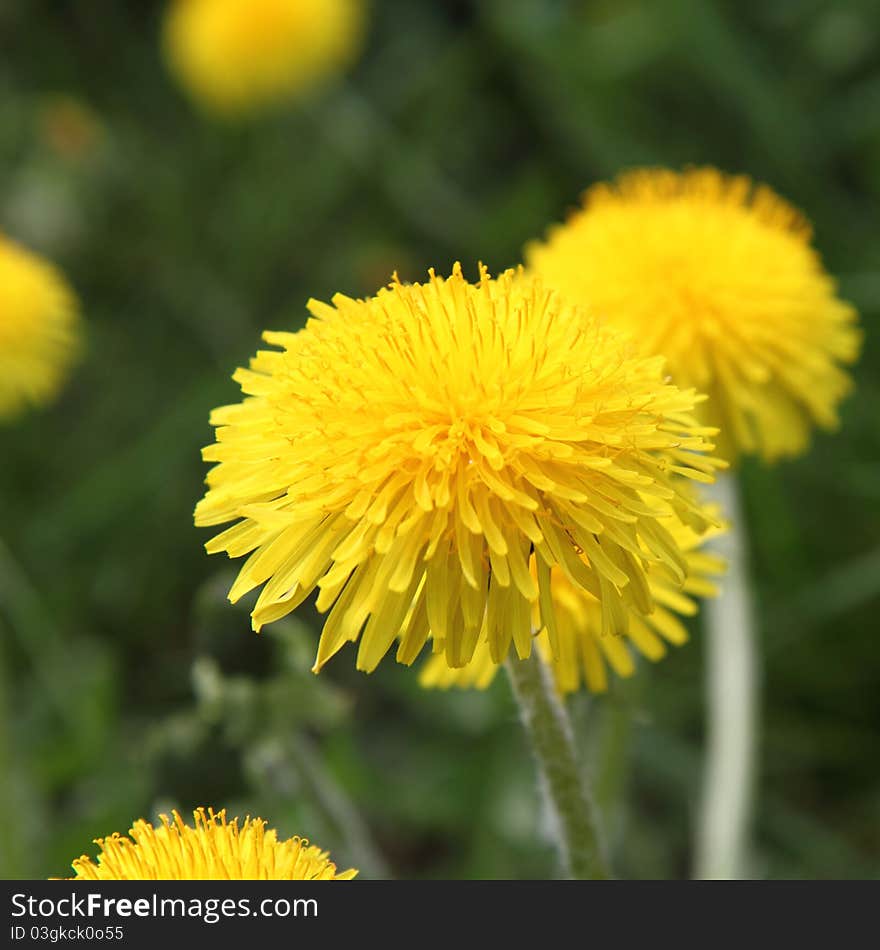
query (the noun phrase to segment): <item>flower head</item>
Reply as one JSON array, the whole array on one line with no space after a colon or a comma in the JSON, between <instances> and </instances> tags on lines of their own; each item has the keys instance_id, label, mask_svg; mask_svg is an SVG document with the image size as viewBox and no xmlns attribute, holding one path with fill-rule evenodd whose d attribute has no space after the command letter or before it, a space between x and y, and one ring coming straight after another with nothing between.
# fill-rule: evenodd
<instances>
[{"instance_id":1,"label":"flower head","mask_svg":"<svg viewBox=\"0 0 880 950\"><path fill-rule=\"evenodd\" d=\"M260 818L246 818L239 828L238 818L228 821L224 810L217 813L200 808L193 812L194 827L187 825L175 810L170 817L161 814L161 825L156 827L142 819L134 823L127 836L116 834L94 841L101 849L95 862L86 854L72 862L75 879L106 880L346 880L354 877L358 872L352 869L339 873L327 854L298 836L279 841L275 832Z\"/></svg>"},{"instance_id":2,"label":"flower head","mask_svg":"<svg viewBox=\"0 0 880 950\"><path fill-rule=\"evenodd\" d=\"M677 517L671 516L667 528L684 554L687 565L687 578L681 588L662 575L648 571L648 585L655 604L654 610L646 615L632 609L627 633L619 636L602 635L601 604L588 592L573 586L562 571L555 569L551 572L551 594L556 615L557 649L553 651L546 627L538 631L537 644L543 659L551 664L558 689L563 693L575 692L583 685L593 693L607 691L609 666L620 677L630 677L635 671L634 652L654 661L662 659L667 653L666 643L679 646L688 640L688 632L680 617L695 615L698 609L697 597L713 596L718 592L712 578L723 572L724 565L718 556L700 549L705 540L718 533L719 527L699 535ZM455 669L448 665L442 652L435 652L422 667L418 680L426 688L488 688L500 666L492 660L487 643L480 642L469 665ZM718 512L713 507L706 514L717 517ZM536 629L541 621L535 617ZM535 574L534 557L531 570Z\"/></svg>"},{"instance_id":3,"label":"flower head","mask_svg":"<svg viewBox=\"0 0 880 950\"><path fill-rule=\"evenodd\" d=\"M254 629L288 614L318 587L317 609L329 612L318 651L318 668L347 642L360 639L357 667L371 672L398 637L398 661L411 663L430 636L442 643L450 666L467 664L482 634L495 660L504 659L512 641L520 657L530 654L533 608L554 636L549 574L554 567L601 602L603 630L625 630L628 604L648 613L654 605L646 581L647 564L681 584L688 572L684 554L664 526L670 509L702 529L707 519L674 473L709 481L715 461L701 453L711 447L688 415L697 397L662 380L661 360L633 357L628 343L581 310L512 271L470 285L457 265L451 277L410 285L395 282L368 301L336 295L331 306L311 300L312 319L299 333L266 333L265 340L281 349L264 351L235 376L248 398L213 412L217 443L204 450L205 460L218 463L208 474L209 491L196 508L196 525L238 522L207 543L207 551L249 556L229 594L231 601L264 584L252 614ZM534 576L528 568L532 552L537 556Z\"/></svg>"},{"instance_id":4,"label":"flower head","mask_svg":"<svg viewBox=\"0 0 880 950\"><path fill-rule=\"evenodd\" d=\"M165 47L169 64L193 98L210 111L226 114L242 113L297 96L327 76L344 68L358 51L363 33L363 0L172 0L165 21Z\"/></svg>"},{"instance_id":5,"label":"flower head","mask_svg":"<svg viewBox=\"0 0 880 950\"><path fill-rule=\"evenodd\" d=\"M442 642L450 666L468 663L479 640L486 639L493 659L503 659L511 646L528 656L534 609L555 638L549 576L554 567L600 602L604 630L625 629L629 604L646 613L654 607L645 571L655 569L681 584L687 574L686 556L664 526L672 510L701 530L707 518L674 474L711 481L714 461L705 455L707 434L688 415L698 397L663 381L660 359L633 356L629 344L584 311L512 271L470 284L457 265L451 277L408 286L396 281L367 301L336 295L331 305L310 301L311 319L299 333L266 333L265 340L281 349L259 352L249 368L234 374L248 398L213 412L217 442L204 451L204 459L218 464L207 475L209 490L196 509L197 525L235 524L208 542L207 551L249 556L229 594L232 601L264 584L251 616L255 629L290 612L318 587L317 609L329 612L318 651L317 668L349 641L360 639L357 667L370 672L398 638L398 661L411 663L430 636Z\"/></svg>"},{"instance_id":6,"label":"flower head","mask_svg":"<svg viewBox=\"0 0 880 950\"><path fill-rule=\"evenodd\" d=\"M856 359L860 341L853 308L836 297L835 286L810 243L811 229L802 215L765 186L754 186L748 178L726 176L711 168L678 173L645 169L624 175L612 184L600 184L587 191L581 209L526 250L527 266L555 288L592 308L631 333L645 353L663 353L676 383L710 394L701 417L720 428L719 453L733 459L738 452L759 454L769 460L805 450L812 422L829 429L837 423L836 406L850 388L850 377L839 367Z\"/></svg>"},{"instance_id":7,"label":"flower head","mask_svg":"<svg viewBox=\"0 0 880 950\"><path fill-rule=\"evenodd\" d=\"M74 294L62 275L49 263L0 235L0 419L12 417L28 405L44 404L54 398L78 349L78 306Z\"/></svg>"}]
</instances>

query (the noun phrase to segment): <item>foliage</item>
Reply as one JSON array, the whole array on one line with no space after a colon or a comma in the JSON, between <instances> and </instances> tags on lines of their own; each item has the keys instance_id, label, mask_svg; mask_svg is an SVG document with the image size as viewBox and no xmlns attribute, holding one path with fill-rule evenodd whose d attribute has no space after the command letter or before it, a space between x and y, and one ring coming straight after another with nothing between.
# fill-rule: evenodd
<instances>
[{"instance_id":1,"label":"foliage","mask_svg":"<svg viewBox=\"0 0 880 950\"><path fill-rule=\"evenodd\" d=\"M555 862L538 814L538 796L506 684L498 680L487 694L425 694L412 671L389 663L367 678L345 657L315 679L308 671L320 618L307 606L273 632L251 634L246 610L224 603L231 571L205 555L191 517L205 471L198 450L211 440L208 411L238 397L229 375L253 353L260 329L301 326L308 297L372 293L396 269L408 280L461 259L472 277L481 258L493 271L519 260L522 244L561 216L587 184L635 164L711 163L764 180L812 216L825 262L862 313L868 340L839 434L818 436L810 456L774 469L749 463L744 473L767 663L758 832L760 873L774 878L875 876L880 855L876 734L880 716L880 674L876 638L880 569L880 356L876 334L880 288L880 25L874 0L777 2L493 0L443 3L374 0L367 54L351 75L297 107L238 124L212 122L194 113L163 68L158 41L161 4L129 0L0 2L0 228L59 263L83 300L89 336L86 357L57 405L0 430L0 803L0 876L59 876L92 839L162 809L207 803L267 817L285 834L306 834L331 851L339 866L361 866L367 827L380 852L367 859L400 877L516 877L552 875ZM686 876L700 759L702 648L694 642L603 699L574 699L610 826L620 876ZM325 803L336 794L355 802L363 821Z\"/></svg>"}]
</instances>

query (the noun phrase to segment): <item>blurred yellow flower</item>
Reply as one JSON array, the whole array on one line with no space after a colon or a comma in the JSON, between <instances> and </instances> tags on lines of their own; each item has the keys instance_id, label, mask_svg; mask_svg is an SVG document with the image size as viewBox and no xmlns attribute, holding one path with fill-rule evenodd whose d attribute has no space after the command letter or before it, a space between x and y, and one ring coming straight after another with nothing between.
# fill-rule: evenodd
<instances>
[{"instance_id":1,"label":"blurred yellow flower","mask_svg":"<svg viewBox=\"0 0 880 950\"><path fill-rule=\"evenodd\" d=\"M317 82L347 67L360 50L364 28L364 0L172 0L165 19L164 37L166 54L170 67L195 101L214 113L239 114L300 96Z\"/></svg>"},{"instance_id":2,"label":"blurred yellow flower","mask_svg":"<svg viewBox=\"0 0 880 950\"><path fill-rule=\"evenodd\" d=\"M672 515L666 527L684 554L687 565L687 578L681 588L662 575L648 571L648 585L655 604L654 610L646 615L632 610L627 633L621 636L602 635L601 604L588 592L574 587L559 569L551 571L551 589L556 615L558 649L553 652L546 627L540 630L536 640L542 658L551 664L558 689L563 693L575 692L583 685L596 694L608 689L608 666L621 677L629 677L636 671L632 648L648 659L658 662L666 653L666 643L680 646L688 640L687 629L677 615L692 616L699 610L695 597L713 596L718 592L711 578L723 572L724 562L714 554L699 550L704 541L718 533L718 528L699 535L678 518ZM456 669L449 667L442 653L436 651L422 667L418 681L426 688L488 688L500 667L492 660L487 643L481 642L468 666ZM540 618L534 617L535 628L539 629ZM717 517L717 509L711 509L708 514ZM536 570L533 557L532 574Z\"/></svg>"},{"instance_id":3,"label":"blurred yellow flower","mask_svg":"<svg viewBox=\"0 0 880 950\"><path fill-rule=\"evenodd\" d=\"M77 299L65 279L56 268L38 256L0 235L0 420L12 418L29 405L45 404L55 397L78 350L79 338L79 319Z\"/></svg>"},{"instance_id":4,"label":"blurred yellow flower","mask_svg":"<svg viewBox=\"0 0 880 950\"><path fill-rule=\"evenodd\" d=\"M225 810L217 813L200 808L194 811L194 827L187 825L175 810L170 818L162 814L160 826L156 827L142 819L134 823L127 836L116 834L94 841L101 849L95 862L87 854L73 861L74 879L111 880L349 880L358 873L352 869L339 873L327 854L298 836L279 841L275 832L260 818L246 818L240 828L237 818L227 822Z\"/></svg>"},{"instance_id":5,"label":"blurred yellow flower","mask_svg":"<svg viewBox=\"0 0 880 950\"><path fill-rule=\"evenodd\" d=\"M701 531L708 518L675 474L711 482L717 462L705 454L712 447L689 415L698 397L663 380L662 359L635 357L629 343L576 306L512 271L470 284L457 264L448 280L433 275L424 285L393 283L368 300L334 296L333 305L310 301L311 319L299 333L265 333L264 339L281 350L263 351L234 375L248 398L213 412L217 443L205 449L209 490L196 509L197 526L238 522L205 545L210 553L250 554L229 594L231 601L264 584L252 614L254 629L288 614L318 588L317 608L329 612L319 645L316 670L346 643L360 638L357 667L371 672L398 637L398 661L411 664L430 636L442 642L449 666L468 663L479 640L486 640L494 660L504 659L512 643L521 658L530 654L535 609L556 644L549 575L554 567L600 601L603 631L626 631L631 606L646 614L654 607L646 570L683 582L687 572L686 555L664 526L671 509ZM532 551L537 554L535 574L528 569Z\"/></svg>"},{"instance_id":6,"label":"blurred yellow flower","mask_svg":"<svg viewBox=\"0 0 880 950\"><path fill-rule=\"evenodd\" d=\"M587 191L581 208L563 225L553 226L545 240L526 247L527 266L547 283L631 333L645 354L664 354L675 382L709 394L700 417L720 430L719 455L732 460L739 453L756 453L768 460L805 451L812 422L829 429L837 424L836 406L852 385L839 364L856 360L861 342L854 309L836 297L835 286L811 245L811 229L805 217L766 187L707 168L687 171L642 170L623 175L614 184L599 184Z\"/></svg>"}]
</instances>

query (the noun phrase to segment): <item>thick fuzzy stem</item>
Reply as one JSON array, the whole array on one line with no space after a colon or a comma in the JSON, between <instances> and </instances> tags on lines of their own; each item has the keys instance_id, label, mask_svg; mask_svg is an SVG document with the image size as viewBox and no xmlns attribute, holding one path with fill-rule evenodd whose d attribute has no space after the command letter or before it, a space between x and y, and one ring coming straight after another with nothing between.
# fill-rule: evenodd
<instances>
[{"instance_id":1,"label":"thick fuzzy stem","mask_svg":"<svg viewBox=\"0 0 880 950\"><path fill-rule=\"evenodd\" d=\"M760 671L759 656L755 641L751 592L748 573L747 534L735 475L721 475L712 492L730 523L730 530L716 540L715 549L727 559L728 567L721 596L706 603L706 759L697 839L695 877L702 879L740 879L748 875L748 845L755 777Z\"/></svg>"},{"instance_id":2,"label":"thick fuzzy stem","mask_svg":"<svg viewBox=\"0 0 880 950\"><path fill-rule=\"evenodd\" d=\"M554 816L560 853L567 876L574 879L606 879L608 875L601 852L594 812L583 773L578 763L569 716L559 700L547 666L534 651L527 660L508 659L505 664L520 711L522 720L544 784Z\"/></svg>"}]
</instances>

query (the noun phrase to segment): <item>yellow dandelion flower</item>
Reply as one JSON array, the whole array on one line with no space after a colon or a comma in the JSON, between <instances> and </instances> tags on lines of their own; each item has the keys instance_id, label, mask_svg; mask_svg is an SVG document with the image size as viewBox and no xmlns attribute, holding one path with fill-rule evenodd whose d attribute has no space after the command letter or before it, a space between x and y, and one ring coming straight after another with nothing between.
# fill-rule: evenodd
<instances>
[{"instance_id":1,"label":"yellow dandelion flower","mask_svg":"<svg viewBox=\"0 0 880 950\"><path fill-rule=\"evenodd\" d=\"M234 375L248 398L213 412L217 443L204 449L209 490L195 510L196 525L234 524L206 544L207 551L249 556L229 594L231 601L264 584L252 613L254 629L286 615L318 588L317 608L328 613L318 651L316 670L347 642L360 639L357 666L371 672L398 637L397 660L411 664L430 636L442 641L450 666L465 665L483 638L497 661L506 656L512 642L521 658L530 653L533 604L554 638L549 572L555 567L601 601L603 630L625 630L628 604L648 613L654 605L646 579L647 566L682 584L688 571L685 556L664 525L670 506L699 530L707 524L704 514L675 474L711 482L716 461L706 455L708 434L688 415L698 397L663 380L662 359L633 356L629 342L543 286L512 271L470 284L456 265L451 277L408 286L396 281L369 300L334 296L333 306L310 300L311 319L299 333L265 333L264 340L281 350L263 351ZM528 569L534 551L537 572Z\"/></svg>"},{"instance_id":2,"label":"yellow dandelion flower","mask_svg":"<svg viewBox=\"0 0 880 950\"><path fill-rule=\"evenodd\" d=\"M239 114L297 97L321 80L345 68L354 58L363 40L364 0L172 0L165 19L164 38L168 64L194 100L210 111L225 114Z\"/></svg>"},{"instance_id":3,"label":"yellow dandelion flower","mask_svg":"<svg viewBox=\"0 0 880 950\"><path fill-rule=\"evenodd\" d=\"M854 309L836 297L835 285L811 245L811 227L802 214L764 186L708 168L687 171L641 170L624 175L612 184L600 184L587 191L582 206L565 224L551 228L546 240L526 247L527 266L550 284L633 334L645 354L663 353L676 383L709 394L701 418L720 429L719 454L733 460L738 452L761 455L768 460L800 453L807 447L812 422L829 429L837 424L836 407L852 383L839 364L855 361L861 343Z\"/></svg>"},{"instance_id":4,"label":"yellow dandelion flower","mask_svg":"<svg viewBox=\"0 0 880 950\"><path fill-rule=\"evenodd\" d=\"M541 628L536 641L542 658L552 666L557 687L561 693L575 692L583 685L592 692L601 693L607 691L609 666L620 677L630 677L635 671L634 651L652 661L657 662L667 654L667 644L679 646L687 642L688 632L680 617L694 616L698 610L697 597L713 596L718 592L712 578L722 573L724 566L720 557L700 549L702 544L721 530L717 527L699 535L680 519L673 515L666 527L684 554L687 566L687 577L682 587L670 582L668 577L648 571L648 585L655 604L654 610L646 615L632 609L628 631L620 636L602 635L601 603L589 592L572 585L563 572L555 568L551 573L551 593L556 614L557 650L552 650L547 628ZM435 652L422 667L418 681L426 688L488 688L501 666L493 661L487 643L480 642L469 665L456 669L449 666L442 652ZM717 507L711 506L706 516L717 519ZM534 616L535 629L539 629L540 617ZM536 568L533 557L531 568L534 577Z\"/></svg>"},{"instance_id":5,"label":"yellow dandelion flower","mask_svg":"<svg viewBox=\"0 0 880 950\"><path fill-rule=\"evenodd\" d=\"M55 397L78 349L78 305L72 290L58 270L41 258L0 235L0 420L13 417L28 405L44 404Z\"/></svg>"},{"instance_id":6,"label":"yellow dandelion flower","mask_svg":"<svg viewBox=\"0 0 880 950\"><path fill-rule=\"evenodd\" d=\"M96 860L85 855L73 861L74 879L109 880L349 880L358 873L353 869L338 873L328 854L299 836L279 841L275 830L268 829L261 818L246 818L239 828L238 818L227 822L225 810L218 813L200 808L193 812L194 827L187 825L175 810L170 817L161 814L161 824L157 827L142 819L135 822L126 837L117 833L94 842L101 848Z\"/></svg>"}]
</instances>

